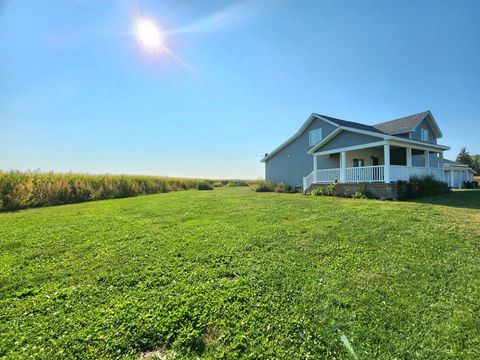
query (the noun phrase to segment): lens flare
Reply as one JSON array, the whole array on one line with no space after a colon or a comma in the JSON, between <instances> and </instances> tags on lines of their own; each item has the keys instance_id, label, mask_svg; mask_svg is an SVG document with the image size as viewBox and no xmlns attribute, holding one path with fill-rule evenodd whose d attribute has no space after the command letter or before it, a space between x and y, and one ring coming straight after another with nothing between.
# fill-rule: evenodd
<instances>
[{"instance_id":1,"label":"lens flare","mask_svg":"<svg viewBox=\"0 0 480 360\"><path fill-rule=\"evenodd\" d=\"M138 41L146 50L151 51L157 51L165 48L164 37L161 31L154 21L148 18L139 18L135 23L135 33Z\"/></svg>"}]
</instances>

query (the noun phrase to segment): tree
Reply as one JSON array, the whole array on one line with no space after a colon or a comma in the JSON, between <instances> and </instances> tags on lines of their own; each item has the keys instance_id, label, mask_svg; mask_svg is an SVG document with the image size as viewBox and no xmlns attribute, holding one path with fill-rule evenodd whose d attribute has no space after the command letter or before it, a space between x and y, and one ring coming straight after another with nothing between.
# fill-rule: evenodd
<instances>
[{"instance_id":1,"label":"tree","mask_svg":"<svg viewBox=\"0 0 480 360\"><path fill-rule=\"evenodd\" d=\"M472 157L466 149L466 147L463 147L455 160L461 163L465 164L471 167L473 166L473 161Z\"/></svg>"},{"instance_id":2,"label":"tree","mask_svg":"<svg viewBox=\"0 0 480 360\"><path fill-rule=\"evenodd\" d=\"M473 160L473 164L472 167L476 174L479 175L480 175L480 155L477 154L472 156Z\"/></svg>"}]
</instances>

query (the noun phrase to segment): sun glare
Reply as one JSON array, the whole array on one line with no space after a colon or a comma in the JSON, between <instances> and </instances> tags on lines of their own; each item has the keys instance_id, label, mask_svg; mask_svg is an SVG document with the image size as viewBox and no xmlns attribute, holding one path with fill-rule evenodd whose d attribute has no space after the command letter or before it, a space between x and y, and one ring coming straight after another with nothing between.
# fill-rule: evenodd
<instances>
[{"instance_id":1,"label":"sun glare","mask_svg":"<svg viewBox=\"0 0 480 360\"><path fill-rule=\"evenodd\" d=\"M156 51L161 50L164 46L164 37L158 26L155 23L155 22L148 18L139 18L135 23L135 32L137 39L144 48L149 51Z\"/></svg>"}]
</instances>

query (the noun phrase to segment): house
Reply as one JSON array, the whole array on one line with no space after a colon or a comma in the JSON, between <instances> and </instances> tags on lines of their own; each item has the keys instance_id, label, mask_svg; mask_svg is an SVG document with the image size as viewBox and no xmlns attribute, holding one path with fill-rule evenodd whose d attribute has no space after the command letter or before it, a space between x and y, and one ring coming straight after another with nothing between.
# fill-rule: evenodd
<instances>
[{"instance_id":1,"label":"house","mask_svg":"<svg viewBox=\"0 0 480 360\"><path fill-rule=\"evenodd\" d=\"M455 161L444 159L443 170L444 168L444 181L449 184L450 187L455 188L461 188L465 182L473 182L475 173L468 165Z\"/></svg>"},{"instance_id":2,"label":"house","mask_svg":"<svg viewBox=\"0 0 480 360\"><path fill-rule=\"evenodd\" d=\"M265 163L266 179L277 183L283 182L296 187L302 187L305 193L314 187L335 182L346 191L355 191L361 186L368 186L370 190L382 197L395 197L396 187L394 183L399 180L408 180L413 175L421 176L430 174L440 181L444 181L452 173L469 170L453 168L453 164L444 161L443 152L451 148L438 144L438 139L442 138L442 133L430 110L374 125L367 125L313 113L293 136L260 160ZM459 184L450 182L451 187Z\"/></svg>"}]
</instances>

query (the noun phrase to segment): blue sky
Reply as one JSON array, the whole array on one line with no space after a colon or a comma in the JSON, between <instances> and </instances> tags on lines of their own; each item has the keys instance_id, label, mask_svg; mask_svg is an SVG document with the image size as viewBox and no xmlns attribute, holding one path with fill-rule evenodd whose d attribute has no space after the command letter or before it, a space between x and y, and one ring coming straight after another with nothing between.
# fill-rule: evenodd
<instances>
[{"instance_id":1,"label":"blue sky","mask_svg":"<svg viewBox=\"0 0 480 360\"><path fill-rule=\"evenodd\" d=\"M259 178L265 173L260 158L292 135L312 112L372 124L430 109L445 134L439 142L453 148L445 155L453 159L463 145L473 153L480 153L480 1L466 1L188 1L106 1L58 0L54 1L0 0L0 169L34 169L99 173L121 173L228 178ZM154 20L165 33L165 44L172 53L147 53L142 49L132 32L134 22L141 15Z\"/></svg>"}]
</instances>

